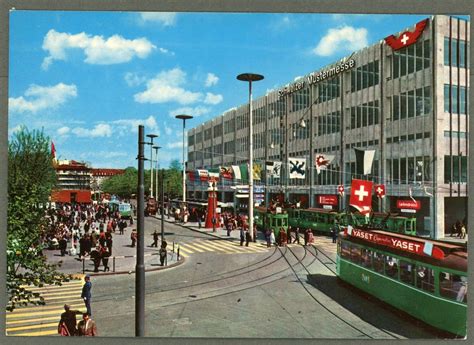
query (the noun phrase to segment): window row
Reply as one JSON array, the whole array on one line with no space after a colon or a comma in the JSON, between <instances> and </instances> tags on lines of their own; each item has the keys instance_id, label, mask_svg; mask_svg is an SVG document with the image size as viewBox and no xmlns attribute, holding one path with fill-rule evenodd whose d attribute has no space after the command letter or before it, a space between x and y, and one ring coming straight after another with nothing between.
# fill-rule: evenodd
<instances>
[{"instance_id":1,"label":"window row","mask_svg":"<svg viewBox=\"0 0 474 345\"><path fill-rule=\"evenodd\" d=\"M224 122L224 128L225 134L231 133L235 132L235 119L233 118Z\"/></svg>"},{"instance_id":2,"label":"window row","mask_svg":"<svg viewBox=\"0 0 474 345\"><path fill-rule=\"evenodd\" d=\"M305 88L294 92L291 96L291 111L294 112L299 110L304 109L309 107L310 99L310 88Z\"/></svg>"},{"instance_id":3,"label":"window row","mask_svg":"<svg viewBox=\"0 0 474 345\"><path fill-rule=\"evenodd\" d=\"M421 139L425 139L430 138L430 132L423 132L425 133L420 133L405 135L390 137L386 139L387 144L388 143L395 143L409 141Z\"/></svg>"},{"instance_id":4,"label":"window row","mask_svg":"<svg viewBox=\"0 0 474 345\"><path fill-rule=\"evenodd\" d=\"M262 132L260 133L254 133L253 136L253 148L255 149L259 149L265 147L266 143L265 137L266 133L267 132Z\"/></svg>"},{"instance_id":5,"label":"window row","mask_svg":"<svg viewBox=\"0 0 474 345\"><path fill-rule=\"evenodd\" d=\"M379 173L379 160L374 159L371 170L370 174L366 175L363 174L363 162L360 162L360 165L357 164L357 162L353 162L345 163L345 171L344 178L346 184L350 184L353 179L373 180L378 177Z\"/></svg>"},{"instance_id":6,"label":"window row","mask_svg":"<svg viewBox=\"0 0 474 345\"><path fill-rule=\"evenodd\" d=\"M266 117L266 111L265 107L261 107L256 109L255 109L252 111L253 115L252 122L253 120L253 124L257 124L265 122L267 118Z\"/></svg>"},{"instance_id":7,"label":"window row","mask_svg":"<svg viewBox=\"0 0 474 345\"><path fill-rule=\"evenodd\" d=\"M207 128L209 129L205 129L204 134L204 140L206 141L212 139L212 128Z\"/></svg>"},{"instance_id":8,"label":"window row","mask_svg":"<svg viewBox=\"0 0 474 345\"><path fill-rule=\"evenodd\" d=\"M386 159L387 181L393 184L412 184L417 181L431 181L431 157L428 156L410 157L391 159Z\"/></svg>"},{"instance_id":9,"label":"window row","mask_svg":"<svg viewBox=\"0 0 474 345\"><path fill-rule=\"evenodd\" d=\"M214 127L214 133L213 137L215 138L220 137L223 135L223 125L221 124L219 124Z\"/></svg>"},{"instance_id":10,"label":"window row","mask_svg":"<svg viewBox=\"0 0 474 345\"><path fill-rule=\"evenodd\" d=\"M245 129L243 128L248 128L250 123L249 122L249 115L250 114L247 113L243 114L237 115L236 120L236 130Z\"/></svg>"},{"instance_id":11,"label":"window row","mask_svg":"<svg viewBox=\"0 0 474 345\"><path fill-rule=\"evenodd\" d=\"M236 139L236 152L248 152L249 148L249 138L247 137L243 137L245 138L240 138Z\"/></svg>"},{"instance_id":12,"label":"window row","mask_svg":"<svg viewBox=\"0 0 474 345\"><path fill-rule=\"evenodd\" d=\"M360 128L380 123L379 122L379 100L374 100L376 101L365 103L355 107L351 107L351 129Z\"/></svg>"},{"instance_id":13,"label":"window row","mask_svg":"<svg viewBox=\"0 0 474 345\"><path fill-rule=\"evenodd\" d=\"M317 97L315 101L317 104L331 100L339 97L340 95L340 76L339 78L338 76L331 79L322 81L323 82L318 83L318 86Z\"/></svg>"},{"instance_id":14,"label":"window row","mask_svg":"<svg viewBox=\"0 0 474 345\"><path fill-rule=\"evenodd\" d=\"M377 139L373 140L364 141L356 143L346 144L346 149L348 149L356 147L365 147L363 148L370 146L376 146L379 144L379 140Z\"/></svg>"},{"instance_id":15,"label":"window row","mask_svg":"<svg viewBox=\"0 0 474 345\"><path fill-rule=\"evenodd\" d=\"M464 68L466 67L466 62L469 61L467 54L469 54L469 44L466 44L466 40L460 40L451 38L451 45L449 37L444 37L444 65L447 66L451 65L455 67L459 67Z\"/></svg>"},{"instance_id":16,"label":"window row","mask_svg":"<svg viewBox=\"0 0 474 345\"><path fill-rule=\"evenodd\" d=\"M416 263L393 256L384 254L377 251L361 247L357 245L342 241L340 247L340 254L342 258L355 264L411 286L415 287L426 292L434 294L436 289L435 270L421 263ZM439 292L440 296L459 302L467 303L467 281L466 277L446 272L439 272Z\"/></svg>"},{"instance_id":17,"label":"window row","mask_svg":"<svg viewBox=\"0 0 474 345\"><path fill-rule=\"evenodd\" d=\"M467 114L467 100L468 88L462 86L454 85L444 84L444 111L454 113Z\"/></svg>"},{"instance_id":18,"label":"window row","mask_svg":"<svg viewBox=\"0 0 474 345\"><path fill-rule=\"evenodd\" d=\"M341 113L340 111L336 111L329 114L325 115L318 116L318 136L334 133L340 132L341 123L340 116L341 118Z\"/></svg>"},{"instance_id":19,"label":"window row","mask_svg":"<svg viewBox=\"0 0 474 345\"><path fill-rule=\"evenodd\" d=\"M282 97L276 101L269 104L269 114L270 114L269 118L272 118L276 116L280 116L285 114L286 112L286 98Z\"/></svg>"},{"instance_id":20,"label":"window row","mask_svg":"<svg viewBox=\"0 0 474 345\"><path fill-rule=\"evenodd\" d=\"M417 116L421 116L427 114L431 112L432 101L431 96L431 89L430 85L425 87L421 88L398 94L400 95L394 95L392 99L392 119L393 121L401 119L410 118Z\"/></svg>"},{"instance_id":21,"label":"window row","mask_svg":"<svg viewBox=\"0 0 474 345\"><path fill-rule=\"evenodd\" d=\"M338 145L334 146L329 146L327 147L314 149L314 154L323 153L333 152L338 151L340 150L340 146ZM346 148L348 148L347 146L346 144Z\"/></svg>"},{"instance_id":22,"label":"window row","mask_svg":"<svg viewBox=\"0 0 474 345\"><path fill-rule=\"evenodd\" d=\"M351 70L351 92L353 92L361 90L371 86L378 85L379 81L379 59L359 67L355 70Z\"/></svg>"},{"instance_id":23,"label":"window row","mask_svg":"<svg viewBox=\"0 0 474 345\"><path fill-rule=\"evenodd\" d=\"M424 40L419 39L416 43L407 47L394 52L392 59L393 62L392 65L393 70L392 71L393 79L410 74L417 71L430 67L430 58L431 54L430 39Z\"/></svg>"},{"instance_id":24,"label":"window row","mask_svg":"<svg viewBox=\"0 0 474 345\"><path fill-rule=\"evenodd\" d=\"M234 141L224 142L224 154L228 155L230 154L234 154L235 152L235 143Z\"/></svg>"},{"instance_id":25,"label":"window row","mask_svg":"<svg viewBox=\"0 0 474 345\"><path fill-rule=\"evenodd\" d=\"M468 138L468 134L467 132L457 131L444 131L444 137L448 138L452 137L453 138L459 138L464 139Z\"/></svg>"},{"instance_id":26,"label":"window row","mask_svg":"<svg viewBox=\"0 0 474 345\"><path fill-rule=\"evenodd\" d=\"M445 183L467 183L468 167L468 161L467 156L444 156L444 176Z\"/></svg>"}]
</instances>

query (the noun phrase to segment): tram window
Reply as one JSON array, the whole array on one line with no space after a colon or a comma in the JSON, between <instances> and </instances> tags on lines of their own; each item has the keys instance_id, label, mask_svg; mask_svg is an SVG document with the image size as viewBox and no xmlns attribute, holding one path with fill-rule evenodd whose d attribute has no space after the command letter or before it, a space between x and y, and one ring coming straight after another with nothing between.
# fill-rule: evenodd
<instances>
[{"instance_id":1,"label":"tram window","mask_svg":"<svg viewBox=\"0 0 474 345\"><path fill-rule=\"evenodd\" d=\"M467 281L466 277L461 276L452 274L445 272L440 272L440 295L443 297L458 301L459 302L463 302L467 303Z\"/></svg>"},{"instance_id":2,"label":"tram window","mask_svg":"<svg viewBox=\"0 0 474 345\"><path fill-rule=\"evenodd\" d=\"M416 269L417 274L416 275L416 286L421 289L432 293L434 292L434 272L432 269L422 266L417 266Z\"/></svg>"},{"instance_id":3,"label":"tram window","mask_svg":"<svg viewBox=\"0 0 474 345\"><path fill-rule=\"evenodd\" d=\"M368 249L363 248L362 250L361 261L361 266L368 268L371 268L372 266L372 251L371 251Z\"/></svg>"},{"instance_id":4,"label":"tram window","mask_svg":"<svg viewBox=\"0 0 474 345\"><path fill-rule=\"evenodd\" d=\"M341 257L345 259L350 259L350 247L349 243L345 242L342 242L341 245Z\"/></svg>"},{"instance_id":5,"label":"tram window","mask_svg":"<svg viewBox=\"0 0 474 345\"><path fill-rule=\"evenodd\" d=\"M409 262L408 262L401 260L400 263L400 280L405 283L412 285L414 285L414 265L413 265Z\"/></svg>"},{"instance_id":6,"label":"tram window","mask_svg":"<svg viewBox=\"0 0 474 345\"><path fill-rule=\"evenodd\" d=\"M357 264L360 264L361 260L361 248L356 246L353 246L351 249L351 261Z\"/></svg>"},{"instance_id":7,"label":"tram window","mask_svg":"<svg viewBox=\"0 0 474 345\"><path fill-rule=\"evenodd\" d=\"M385 271L386 275L392 278L397 279L398 279L398 259L390 256L386 256L385 261Z\"/></svg>"},{"instance_id":8,"label":"tram window","mask_svg":"<svg viewBox=\"0 0 474 345\"><path fill-rule=\"evenodd\" d=\"M384 273L384 258L383 254L382 254L375 252L374 251L373 256L374 270L379 273Z\"/></svg>"}]
</instances>

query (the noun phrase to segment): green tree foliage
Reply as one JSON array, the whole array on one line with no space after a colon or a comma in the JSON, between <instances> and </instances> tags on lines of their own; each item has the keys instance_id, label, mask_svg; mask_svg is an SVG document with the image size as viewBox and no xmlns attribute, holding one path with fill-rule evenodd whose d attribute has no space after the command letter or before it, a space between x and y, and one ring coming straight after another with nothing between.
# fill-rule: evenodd
<instances>
[{"instance_id":1,"label":"green tree foliage","mask_svg":"<svg viewBox=\"0 0 474 345\"><path fill-rule=\"evenodd\" d=\"M69 277L57 271L58 265L48 264L45 257L41 253L43 246L41 242L42 233L46 226L43 207L47 202L52 189L56 183L56 176L52 161L52 156L49 150L50 140L40 131L29 132L26 128L22 128L9 143L8 152L8 219L7 242L7 291L9 299L7 310L12 311L16 306L32 304L37 305L44 305L44 300L39 294L32 291L30 287L40 287L46 284L61 285L61 281L67 281Z\"/></svg>"},{"instance_id":2,"label":"green tree foliage","mask_svg":"<svg viewBox=\"0 0 474 345\"><path fill-rule=\"evenodd\" d=\"M123 174L113 176L105 180L102 185L101 188L104 192L109 193L112 195L116 195L123 198L129 198L132 194L136 194L137 190L138 178L138 173L137 169L132 167L128 167Z\"/></svg>"}]
</instances>

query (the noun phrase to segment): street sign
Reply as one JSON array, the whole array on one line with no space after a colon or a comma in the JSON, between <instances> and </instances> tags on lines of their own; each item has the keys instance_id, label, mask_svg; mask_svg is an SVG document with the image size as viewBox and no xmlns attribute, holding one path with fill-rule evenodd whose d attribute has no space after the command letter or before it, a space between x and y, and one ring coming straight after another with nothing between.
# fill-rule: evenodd
<instances>
[{"instance_id":1,"label":"street sign","mask_svg":"<svg viewBox=\"0 0 474 345\"><path fill-rule=\"evenodd\" d=\"M338 204L338 199L336 195L321 195L319 196L318 197L318 202L323 205L332 205L337 206Z\"/></svg>"},{"instance_id":2,"label":"street sign","mask_svg":"<svg viewBox=\"0 0 474 345\"><path fill-rule=\"evenodd\" d=\"M421 208L421 202L417 200L397 200L397 208L401 209L405 209L418 210Z\"/></svg>"}]
</instances>

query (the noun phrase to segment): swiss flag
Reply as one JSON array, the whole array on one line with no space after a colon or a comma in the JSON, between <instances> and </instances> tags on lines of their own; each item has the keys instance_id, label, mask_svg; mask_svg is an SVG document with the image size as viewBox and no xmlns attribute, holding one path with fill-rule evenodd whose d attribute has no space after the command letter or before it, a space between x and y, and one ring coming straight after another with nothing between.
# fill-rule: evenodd
<instances>
[{"instance_id":1,"label":"swiss flag","mask_svg":"<svg viewBox=\"0 0 474 345\"><path fill-rule=\"evenodd\" d=\"M384 198L386 193L385 189L385 185L381 184L379 185L375 185L374 187L375 193L378 198Z\"/></svg>"},{"instance_id":2,"label":"swiss flag","mask_svg":"<svg viewBox=\"0 0 474 345\"><path fill-rule=\"evenodd\" d=\"M429 20L430 19L426 19L416 24L415 30L413 32L407 31L403 32L397 39L393 34L385 38L385 42L394 50L398 50L408 46L414 44L423 32Z\"/></svg>"},{"instance_id":3,"label":"swiss flag","mask_svg":"<svg viewBox=\"0 0 474 345\"><path fill-rule=\"evenodd\" d=\"M344 195L344 186L342 185L338 185L338 192L340 195Z\"/></svg>"},{"instance_id":4,"label":"swiss flag","mask_svg":"<svg viewBox=\"0 0 474 345\"><path fill-rule=\"evenodd\" d=\"M372 193L373 182L363 180L353 179L351 186L351 191L349 204L357 209L361 214L365 215L369 213L371 209Z\"/></svg>"},{"instance_id":5,"label":"swiss flag","mask_svg":"<svg viewBox=\"0 0 474 345\"><path fill-rule=\"evenodd\" d=\"M56 151L54 143L51 141L51 153L54 159L56 158Z\"/></svg>"}]
</instances>

